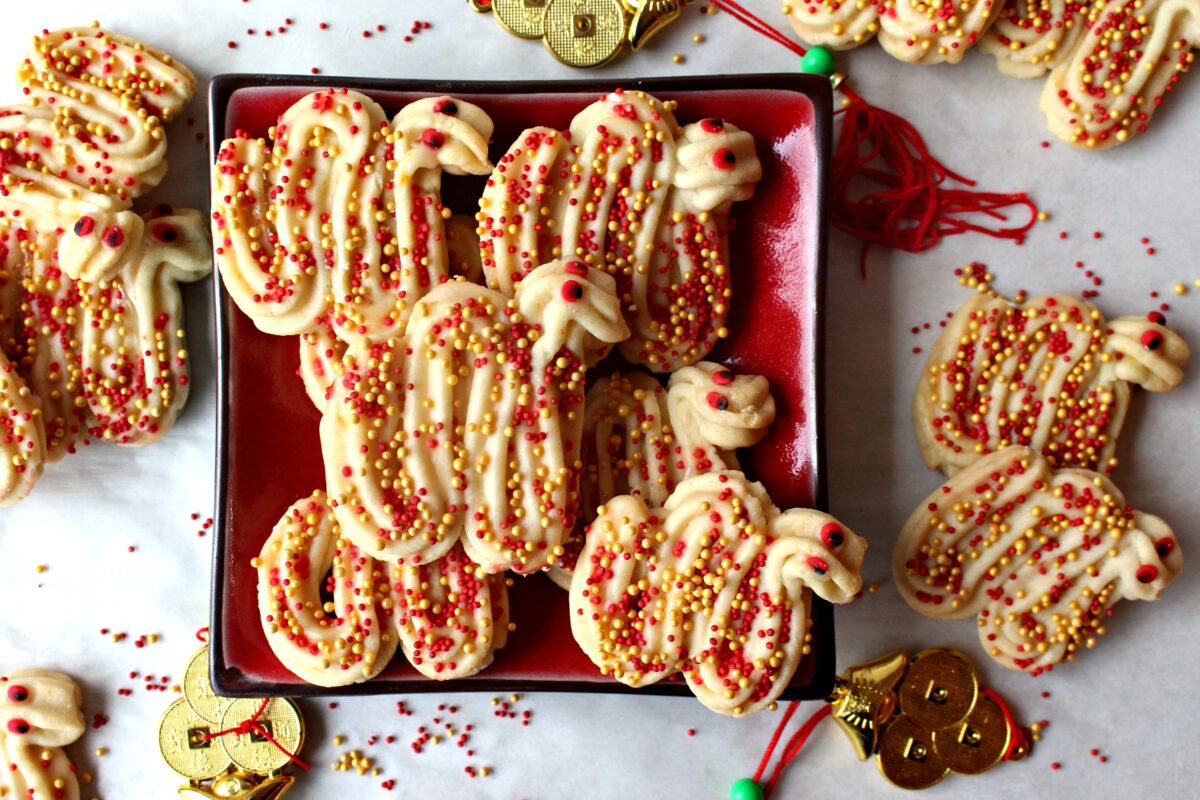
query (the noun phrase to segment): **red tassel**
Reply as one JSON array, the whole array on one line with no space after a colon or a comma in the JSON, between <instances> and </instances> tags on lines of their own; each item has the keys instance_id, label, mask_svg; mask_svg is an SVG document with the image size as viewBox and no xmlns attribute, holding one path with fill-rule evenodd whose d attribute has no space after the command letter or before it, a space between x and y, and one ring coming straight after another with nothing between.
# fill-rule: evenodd
<instances>
[{"instance_id":1,"label":"red tassel","mask_svg":"<svg viewBox=\"0 0 1200 800\"><path fill-rule=\"evenodd\" d=\"M972 190L976 182L949 169L930 153L921 135L908 121L891 112L871 105L848 87L842 87L849 104L836 113L841 117L841 128L832 161L831 198L832 223L837 229L868 242L918 253L934 247L943 236L972 232L1021 242L1037 220L1038 208L1025 192L1005 194ZM1005 226L1009 219L1002 211L1022 205L1029 211L1027 220ZM981 214L1001 224L989 226L971 215ZM962 188L944 186L947 180L960 184ZM863 252L864 270L867 250Z\"/></svg>"},{"instance_id":2,"label":"red tassel","mask_svg":"<svg viewBox=\"0 0 1200 800\"><path fill-rule=\"evenodd\" d=\"M871 105L845 84L838 87L850 103L836 113L842 120L832 161L831 200L832 224L839 230L865 241L861 266L864 271L869 246L877 244L916 253L931 249L945 236L974 232L1021 242L1037 220L1038 207L1026 193L997 193L974 190L975 182L949 169L929 151L922 136L905 118ZM754 30L803 57L808 50L733 0L710 0L713 4ZM1030 212L1026 221L1010 224L1004 210L1023 205ZM960 186L944 186L948 180ZM987 225L988 218L998 224Z\"/></svg>"}]
</instances>

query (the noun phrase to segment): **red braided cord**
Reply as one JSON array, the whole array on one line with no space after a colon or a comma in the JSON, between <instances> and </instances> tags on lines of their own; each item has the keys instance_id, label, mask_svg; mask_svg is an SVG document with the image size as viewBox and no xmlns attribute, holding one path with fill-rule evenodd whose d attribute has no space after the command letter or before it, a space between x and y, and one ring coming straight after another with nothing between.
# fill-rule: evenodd
<instances>
[{"instance_id":1,"label":"red braided cord","mask_svg":"<svg viewBox=\"0 0 1200 800\"><path fill-rule=\"evenodd\" d=\"M756 783L760 782L762 776L768 764L776 746L782 734L788 723L799 707L800 701L792 701L785 712L776 729L754 775L753 779Z\"/></svg>"},{"instance_id":2,"label":"red braided cord","mask_svg":"<svg viewBox=\"0 0 1200 800\"><path fill-rule=\"evenodd\" d=\"M772 26L734 0L710 0L711 4L732 16L746 26L786 47L801 56L806 55L807 49L801 44Z\"/></svg>"},{"instance_id":3,"label":"red braided cord","mask_svg":"<svg viewBox=\"0 0 1200 800\"><path fill-rule=\"evenodd\" d=\"M258 722L259 717L263 714L271 698L264 698L258 709L252 716L235 727L215 732L206 733L203 737L206 742L228 735L242 735L257 734L265 739L287 756L290 761L305 771L309 770L309 765L288 750L273 737L269 731Z\"/></svg>"},{"instance_id":4,"label":"red braided cord","mask_svg":"<svg viewBox=\"0 0 1200 800\"><path fill-rule=\"evenodd\" d=\"M770 796L787 765L795 758L806 743L812 732L820 722L830 715L832 710L832 704L825 703L817 710L789 740L779 761L776 765L771 778L763 789L763 800L769 800Z\"/></svg>"}]
</instances>

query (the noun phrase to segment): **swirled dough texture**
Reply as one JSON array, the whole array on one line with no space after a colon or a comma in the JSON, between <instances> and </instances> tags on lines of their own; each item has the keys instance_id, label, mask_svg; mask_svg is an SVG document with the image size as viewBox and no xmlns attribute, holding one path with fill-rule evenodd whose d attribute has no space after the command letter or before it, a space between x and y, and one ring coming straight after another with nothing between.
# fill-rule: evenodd
<instances>
[{"instance_id":1,"label":"swirled dough texture","mask_svg":"<svg viewBox=\"0 0 1200 800\"><path fill-rule=\"evenodd\" d=\"M879 17L888 7L887 0L793 0L785 5L785 13L792 28L803 41L810 45L819 45L838 50L852 49L868 41L875 36L879 29Z\"/></svg>"},{"instance_id":2,"label":"swirled dough texture","mask_svg":"<svg viewBox=\"0 0 1200 800\"><path fill-rule=\"evenodd\" d=\"M80 689L70 678L62 673L41 669L22 669L0 677L0 797L10 797L14 800L54 798L58 800L79 800L79 789L75 767L61 748L78 740L85 730Z\"/></svg>"},{"instance_id":3,"label":"swirled dough texture","mask_svg":"<svg viewBox=\"0 0 1200 800\"><path fill-rule=\"evenodd\" d=\"M995 56L999 70L1014 77L1027 78L1040 77L1072 56L1078 44L1105 4L1103 0L1006 0L996 21L985 32L979 44L981 50Z\"/></svg>"},{"instance_id":4,"label":"swirled dough texture","mask_svg":"<svg viewBox=\"0 0 1200 800\"><path fill-rule=\"evenodd\" d=\"M1131 384L1156 392L1170 391L1181 381L1190 348L1157 311L1143 317L1121 317L1108 322L1092 304L1068 295L1041 296L1017 305L1003 298L978 295L968 300L948 322L931 351L915 390L913 420L920 450L927 465L951 475L987 454L1011 444L1027 445L1043 453L1053 466L1111 470L1114 450L1128 408Z\"/></svg>"},{"instance_id":5,"label":"swirled dough texture","mask_svg":"<svg viewBox=\"0 0 1200 800\"><path fill-rule=\"evenodd\" d=\"M223 142L213 169L212 226L219 270L232 298L263 332L281 335L309 333L322 324L347 343L363 335L377 342L400 334L419 300L451 276L445 219L451 215L441 200L442 175L481 175L493 170L487 156L493 121L477 106L449 97L423 98L404 107L389 125L383 108L367 96L344 88L310 93L287 109L272 130L272 142L240 136Z\"/></svg>"},{"instance_id":6,"label":"swirled dough texture","mask_svg":"<svg viewBox=\"0 0 1200 800\"><path fill-rule=\"evenodd\" d=\"M571 625L575 640L602 672L632 687L648 686L679 672L700 702L720 714L741 715L763 709L777 698L792 677L807 647L811 593L840 604L852 600L861 586L860 569L867 543L825 513L804 509L778 510L762 488L737 472L716 472L689 478L678 485L663 507L649 508L641 498L625 494L609 501L589 529L570 590Z\"/></svg>"},{"instance_id":7,"label":"swirled dough texture","mask_svg":"<svg viewBox=\"0 0 1200 800\"><path fill-rule=\"evenodd\" d=\"M1114 606L1122 599L1154 600L1181 569L1182 559L1175 535L1161 518L1132 509L1112 481L1098 473L1076 469L1052 469L1048 461L1031 448L1012 446L980 460L953 477L918 506L902 529L893 556L893 572L900 593L913 609L932 618L959 619L977 615L981 644L991 657L1007 668L1038 674L1084 653L1104 633Z\"/></svg>"},{"instance_id":8,"label":"swirled dough texture","mask_svg":"<svg viewBox=\"0 0 1200 800\"><path fill-rule=\"evenodd\" d=\"M441 558L461 539L468 556L488 571L537 572L555 561L578 514L578 481L585 375L588 367L628 334L610 276L573 259L541 265L522 280L513 299L460 279L441 285L419 303L404 335L376 344L364 338L349 346L320 426L327 484L345 536L376 558L420 564Z\"/></svg>"},{"instance_id":9,"label":"swirled dough texture","mask_svg":"<svg viewBox=\"0 0 1200 800\"><path fill-rule=\"evenodd\" d=\"M269 536L254 564L257 570L261 622L270 647L287 669L310 684L334 688L370 680L384 669L400 646L413 667L430 679L442 680L470 676L491 664L494 652L504 646L508 631L507 590L505 577L488 575L457 546L439 560L421 565L397 565L376 561L344 537L322 490L291 505Z\"/></svg>"},{"instance_id":10,"label":"swirled dough texture","mask_svg":"<svg viewBox=\"0 0 1200 800\"><path fill-rule=\"evenodd\" d=\"M141 43L94 27L42 33L17 72L29 104L0 109L0 264L0 347L40 409L46 461L56 461L90 437L135 446L151 443L170 429L187 398L188 369L178 282L196 280L209 272L210 254L202 214L162 206L140 216L129 209L134 199L161 181L166 169L164 123L183 110L195 91L195 77L171 57ZM7 494L10 501L29 489L27 484ZM23 484L37 473L25 471Z\"/></svg>"},{"instance_id":11,"label":"swirled dough texture","mask_svg":"<svg viewBox=\"0 0 1200 800\"><path fill-rule=\"evenodd\" d=\"M1200 0L1112 0L1095 11L1088 31L1071 54L1051 71L1041 95L1041 107L1053 135L1080 148L1105 149L1124 142L1146 130L1153 114L1195 60L1193 50L1200 35Z\"/></svg>"},{"instance_id":12,"label":"swirled dough texture","mask_svg":"<svg viewBox=\"0 0 1200 800\"><path fill-rule=\"evenodd\" d=\"M775 405L766 379L756 375L737 375L716 363L703 361L673 373L667 388L645 372L615 373L597 380L587 392L583 428L582 514L580 524L589 525L598 507L617 495L630 494L642 498L649 506L662 506L680 482L697 474L738 468L736 449L760 442L775 416ZM563 556L550 571L551 578L564 589L569 589L572 571L583 543L581 535L569 538Z\"/></svg>"},{"instance_id":13,"label":"swirled dough texture","mask_svg":"<svg viewBox=\"0 0 1200 800\"><path fill-rule=\"evenodd\" d=\"M903 61L918 64L958 63L969 49L974 46L1000 13L1004 0L886 0L886 7L880 18L879 43L890 55Z\"/></svg>"},{"instance_id":14,"label":"swirled dough texture","mask_svg":"<svg viewBox=\"0 0 1200 800\"><path fill-rule=\"evenodd\" d=\"M17 371L0 349L0 462L0 507L12 505L27 496L41 474L45 457L45 433L42 421L40 404Z\"/></svg>"},{"instance_id":15,"label":"swirled dough texture","mask_svg":"<svg viewBox=\"0 0 1200 800\"><path fill-rule=\"evenodd\" d=\"M509 296L526 273L553 257L573 257L613 275L632 337L620 347L626 358L658 372L668 372L701 359L724 336L732 285L728 252L729 212L733 203L751 197L762 170L750 135L721 120L711 119L680 128L674 117L675 105L636 91L615 91L577 113L566 132L543 127L527 129L498 162L481 197L478 218L482 266L488 286Z\"/></svg>"}]
</instances>

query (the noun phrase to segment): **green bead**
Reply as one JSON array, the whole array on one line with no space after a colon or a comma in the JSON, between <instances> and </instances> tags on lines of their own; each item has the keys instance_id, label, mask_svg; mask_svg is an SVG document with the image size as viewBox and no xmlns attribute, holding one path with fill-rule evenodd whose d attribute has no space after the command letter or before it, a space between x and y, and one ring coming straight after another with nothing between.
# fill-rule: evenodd
<instances>
[{"instance_id":1,"label":"green bead","mask_svg":"<svg viewBox=\"0 0 1200 800\"><path fill-rule=\"evenodd\" d=\"M832 75L835 69L834 56L828 48L821 46L811 46L801 60L801 70L805 73L822 75L828 77Z\"/></svg>"},{"instance_id":2,"label":"green bead","mask_svg":"<svg viewBox=\"0 0 1200 800\"><path fill-rule=\"evenodd\" d=\"M764 795L762 788L757 782L750 778L743 778L734 782L730 789L730 800L762 800Z\"/></svg>"}]
</instances>

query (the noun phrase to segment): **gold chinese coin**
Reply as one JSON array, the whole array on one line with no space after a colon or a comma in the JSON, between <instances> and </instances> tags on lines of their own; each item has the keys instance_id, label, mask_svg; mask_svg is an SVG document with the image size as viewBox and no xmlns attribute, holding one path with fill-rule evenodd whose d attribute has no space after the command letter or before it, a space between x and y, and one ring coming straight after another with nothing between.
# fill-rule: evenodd
<instances>
[{"instance_id":1,"label":"gold chinese coin","mask_svg":"<svg viewBox=\"0 0 1200 800\"><path fill-rule=\"evenodd\" d=\"M986 695L981 695L970 715L962 722L948 728L935 731L933 735L934 746L941 758L952 771L963 774L979 774L998 764L1008 747L1012 733L1002 709Z\"/></svg>"},{"instance_id":2,"label":"gold chinese coin","mask_svg":"<svg viewBox=\"0 0 1200 800\"><path fill-rule=\"evenodd\" d=\"M168 708L160 721L159 736L160 753L171 769L189 780L204 780L216 777L226 771L233 763L219 739L206 740L205 735L216 731L215 727L197 715L185 700L179 698Z\"/></svg>"},{"instance_id":3,"label":"gold chinese coin","mask_svg":"<svg viewBox=\"0 0 1200 800\"><path fill-rule=\"evenodd\" d=\"M931 649L918 654L912 660L898 690L900 710L918 725L930 731L938 730L962 723L974 708L979 692L978 683L973 666L961 653L945 649Z\"/></svg>"},{"instance_id":4,"label":"gold chinese coin","mask_svg":"<svg viewBox=\"0 0 1200 800\"><path fill-rule=\"evenodd\" d=\"M551 53L563 63L573 67L595 67L605 64L617 55L625 44L628 18L625 6L618 0L547 0L544 19L545 30L544 41Z\"/></svg>"},{"instance_id":5,"label":"gold chinese coin","mask_svg":"<svg viewBox=\"0 0 1200 800\"><path fill-rule=\"evenodd\" d=\"M508 31L519 37L529 39L541 39L545 31L543 21L549 0L491 0L492 9L496 17Z\"/></svg>"},{"instance_id":6,"label":"gold chinese coin","mask_svg":"<svg viewBox=\"0 0 1200 800\"><path fill-rule=\"evenodd\" d=\"M284 698L274 698L269 700L255 722L281 746L276 746L262 732L232 733L222 737L222 743L228 756L239 769L261 775L266 775L280 769L290 761L287 753L298 754L304 742L304 727L298 708L291 700ZM221 724L221 730L235 728L253 717L263 703L262 699L241 698L231 702L225 711Z\"/></svg>"},{"instance_id":7,"label":"gold chinese coin","mask_svg":"<svg viewBox=\"0 0 1200 800\"><path fill-rule=\"evenodd\" d=\"M219 724L230 700L215 694L211 683L208 662L208 648L204 647L197 651L190 659L183 678L183 693L186 701L196 715L213 725Z\"/></svg>"},{"instance_id":8,"label":"gold chinese coin","mask_svg":"<svg viewBox=\"0 0 1200 800\"><path fill-rule=\"evenodd\" d=\"M879 741L877 764L883 775L894 784L905 789L923 789L938 783L949 771L945 761L941 759L934 745L932 734L908 717L900 716L886 726Z\"/></svg>"}]
</instances>

